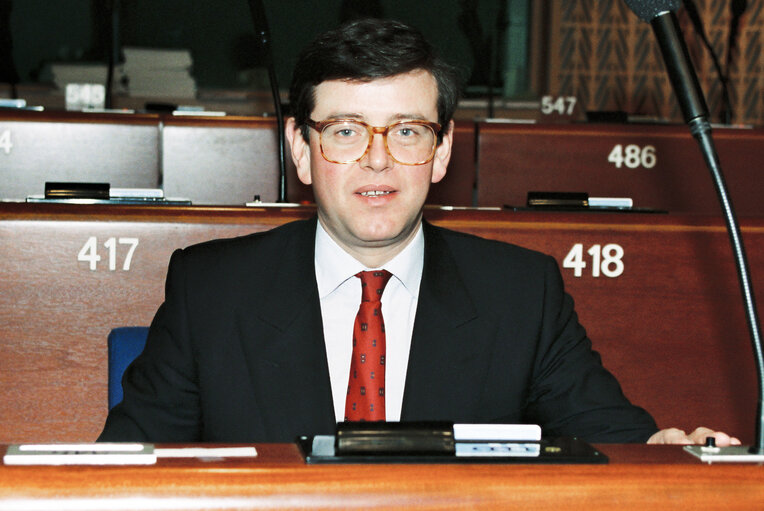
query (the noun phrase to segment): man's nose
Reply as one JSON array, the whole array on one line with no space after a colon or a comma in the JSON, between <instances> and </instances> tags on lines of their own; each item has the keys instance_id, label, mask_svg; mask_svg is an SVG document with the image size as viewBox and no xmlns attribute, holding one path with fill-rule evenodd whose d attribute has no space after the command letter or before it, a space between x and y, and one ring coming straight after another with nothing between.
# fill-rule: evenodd
<instances>
[{"instance_id":1,"label":"man's nose","mask_svg":"<svg viewBox=\"0 0 764 511\"><path fill-rule=\"evenodd\" d=\"M373 171L380 172L392 167L393 161L386 148L384 136L379 133L375 133L371 139L369 149L361 165Z\"/></svg>"}]
</instances>

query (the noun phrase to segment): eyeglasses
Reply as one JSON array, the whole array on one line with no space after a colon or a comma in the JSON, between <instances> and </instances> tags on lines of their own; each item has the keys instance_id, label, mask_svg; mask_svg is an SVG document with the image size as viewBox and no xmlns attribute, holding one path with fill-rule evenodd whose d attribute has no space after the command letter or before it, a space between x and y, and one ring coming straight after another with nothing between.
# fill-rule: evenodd
<instances>
[{"instance_id":1,"label":"eyeglasses","mask_svg":"<svg viewBox=\"0 0 764 511\"><path fill-rule=\"evenodd\" d=\"M385 127L376 127L359 120L344 119L320 121L309 119L306 124L320 133L320 147L323 158L332 163L352 163L360 160L369 152L374 134L382 134L387 152L397 163L407 165L418 165L428 163L434 156L441 127L438 123L420 120L400 121Z\"/></svg>"}]
</instances>

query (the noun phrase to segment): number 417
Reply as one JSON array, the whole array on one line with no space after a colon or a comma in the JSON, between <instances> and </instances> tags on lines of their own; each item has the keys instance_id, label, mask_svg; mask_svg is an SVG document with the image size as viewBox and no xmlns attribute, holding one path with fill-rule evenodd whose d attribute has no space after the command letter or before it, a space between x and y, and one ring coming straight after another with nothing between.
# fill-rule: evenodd
<instances>
[{"instance_id":1,"label":"number 417","mask_svg":"<svg viewBox=\"0 0 764 511\"><path fill-rule=\"evenodd\" d=\"M108 251L108 263L110 272L117 270L117 244L129 246L122 265L122 270L127 271L130 269L131 261L134 253L139 243L138 238L118 238L110 237L102 244ZM79 251L77 261L88 262L91 271L96 271L98 262L102 259L98 252L98 239L94 236L89 238Z\"/></svg>"}]
</instances>

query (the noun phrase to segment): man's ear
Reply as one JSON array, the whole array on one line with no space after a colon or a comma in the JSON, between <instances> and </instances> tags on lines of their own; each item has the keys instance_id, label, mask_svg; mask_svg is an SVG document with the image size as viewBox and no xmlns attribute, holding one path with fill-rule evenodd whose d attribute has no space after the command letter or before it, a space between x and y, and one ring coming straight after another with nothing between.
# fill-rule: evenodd
<instances>
[{"instance_id":1,"label":"man's ear","mask_svg":"<svg viewBox=\"0 0 764 511\"><path fill-rule=\"evenodd\" d=\"M435 155L433 159L431 183L436 183L440 181L445 177L452 150L454 123L452 119L443 133L442 140L436 149Z\"/></svg>"},{"instance_id":2,"label":"man's ear","mask_svg":"<svg viewBox=\"0 0 764 511\"><path fill-rule=\"evenodd\" d=\"M285 135L290 146L292 159L296 168L298 177L301 182L306 185L310 185L312 181L310 169L310 147L303 137L301 127L296 124L294 117L288 117L285 127Z\"/></svg>"}]
</instances>

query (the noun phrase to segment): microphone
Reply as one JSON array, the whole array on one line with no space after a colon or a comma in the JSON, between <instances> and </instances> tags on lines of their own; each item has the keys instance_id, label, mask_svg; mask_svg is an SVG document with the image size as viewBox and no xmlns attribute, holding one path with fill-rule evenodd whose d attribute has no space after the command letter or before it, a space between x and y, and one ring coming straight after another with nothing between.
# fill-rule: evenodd
<instances>
[{"instance_id":1,"label":"microphone","mask_svg":"<svg viewBox=\"0 0 764 511\"><path fill-rule=\"evenodd\" d=\"M11 99L18 99L18 84L20 80L13 58L13 39L10 22L12 7L12 0L0 0L0 82L7 82L11 88Z\"/></svg>"},{"instance_id":2,"label":"microphone","mask_svg":"<svg viewBox=\"0 0 764 511\"><path fill-rule=\"evenodd\" d=\"M722 105L721 118L725 124L730 124L732 113L732 107L729 92L729 82L728 77L723 71L719 59L713 46L709 40L696 6L694 0L683 0L684 4L685 10L697 34L703 43L707 50L720 81Z\"/></svg>"},{"instance_id":3,"label":"microphone","mask_svg":"<svg viewBox=\"0 0 764 511\"><path fill-rule=\"evenodd\" d=\"M105 97L105 108L109 109L113 108L113 87L115 66L119 64L121 60L120 27L120 0L111 0L109 7L110 20L109 43L109 49Z\"/></svg>"},{"instance_id":4,"label":"microphone","mask_svg":"<svg viewBox=\"0 0 764 511\"><path fill-rule=\"evenodd\" d=\"M739 282L746 311L747 320L757 369L759 391L754 445L747 451L753 456L736 456L742 461L760 461L764 451L764 360L758 314L743 243L733 206L728 194L720 163L712 139L707 106L678 23L675 12L681 5L680 0L625 0L630 9L640 18L651 25L657 39L671 83L686 122L699 145L701 152L710 171L723 212L736 264ZM729 447L729 452L735 451L735 447ZM704 450L701 455L709 455ZM718 459L725 458L722 453ZM699 456L697 452L690 451Z\"/></svg>"},{"instance_id":5,"label":"microphone","mask_svg":"<svg viewBox=\"0 0 764 511\"><path fill-rule=\"evenodd\" d=\"M656 36L673 89L679 103L686 123L697 118L709 118L708 109L696 74L693 67L674 12L681 6L681 0L625 0L628 6L644 21L650 23Z\"/></svg>"},{"instance_id":6,"label":"microphone","mask_svg":"<svg viewBox=\"0 0 764 511\"><path fill-rule=\"evenodd\" d=\"M724 81L727 85L730 80L732 62L734 57L738 38L740 21L748 6L747 0L731 0L730 5L730 17L725 65L726 73ZM727 106L728 110L725 120L730 123L733 116L731 101ZM729 102L729 92L727 96Z\"/></svg>"},{"instance_id":7,"label":"microphone","mask_svg":"<svg viewBox=\"0 0 764 511\"><path fill-rule=\"evenodd\" d=\"M281 105L280 95L271 51L270 38L270 33L264 7L261 0L249 0L249 5L256 34L260 41L261 45L261 52L268 71L269 79L277 120L278 151L279 165L279 185L278 202L286 202L286 177L284 120Z\"/></svg>"}]
</instances>

